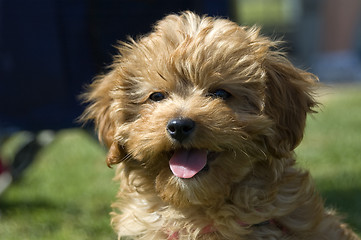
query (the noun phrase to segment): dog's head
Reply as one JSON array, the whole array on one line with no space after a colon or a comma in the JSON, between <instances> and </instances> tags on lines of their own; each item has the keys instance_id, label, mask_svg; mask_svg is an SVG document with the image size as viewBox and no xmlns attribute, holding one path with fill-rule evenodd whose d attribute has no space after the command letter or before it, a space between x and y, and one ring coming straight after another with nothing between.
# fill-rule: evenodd
<instances>
[{"instance_id":1,"label":"dog's head","mask_svg":"<svg viewBox=\"0 0 361 240\"><path fill-rule=\"evenodd\" d=\"M273 159L288 157L302 139L307 114L316 104L311 95L315 80L313 75L295 68L277 49L276 43L259 35L258 29L241 27L229 20L201 17L188 12L180 15L171 15L160 21L155 27L154 32L137 40L121 44L111 71L94 82L85 96L86 101L90 103L83 117L88 120L94 120L100 137L109 148L107 161L109 165L122 162L129 175L134 171L152 189L166 202L180 206L209 203L223 199L229 194L233 183L241 181L251 170L257 162L269 162Z\"/></svg>"}]
</instances>

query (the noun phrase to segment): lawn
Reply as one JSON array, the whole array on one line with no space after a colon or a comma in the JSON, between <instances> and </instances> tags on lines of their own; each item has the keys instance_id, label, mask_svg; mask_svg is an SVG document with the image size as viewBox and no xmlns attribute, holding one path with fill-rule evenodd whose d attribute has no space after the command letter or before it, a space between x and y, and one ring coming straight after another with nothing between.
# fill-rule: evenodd
<instances>
[{"instance_id":1,"label":"lawn","mask_svg":"<svg viewBox=\"0 0 361 240\"><path fill-rule=\"evenodd\" d=\"M105 150L98 144L96 140L84 131L79 129L68 129L57 133L55 141L39 153L34 164L29 168L24 177L0 197L0 238L6 240L14 240L21 239L28 240L50 239L55 240L116 239L115 235L109 225L110 204L113 200L118 187L112 180L114 169L108 169L104 161ZM329 89L326 95L323 91L320 100L324 104L318 113L313 118L309 118L304 140L297 151L300 166L310 168L319 189L325 198L328 206L337 208L354 229L361 233L361 111L361 86L352 87L340 87Z\"/></svg>"},{"instance_id":2,"label":"lawn","mask_svg":"<svg viewBox=\"0 0 361 240\"><path fill-rule=\"evenodd\" d=\"M361 85L355 86L346 86L329 88L320 93L320 102L324 104L320 109L318 114L316 114L308 120L304 140L297 150L299 163L303 166L311 170L319 190L324 197L328 206L336 208L345 216L346 220L360 235L361 231L361 125Z\"/></svg>"},{"instance_id":3,"label":"lawn","mask_svg":"<svg viewBox=\"0 0 361 240\"><path fill-rule=\"evenodd\" d=\"M114 170L107 167L104 160L105 151L89 134L79 129L69 129L58 133L54 142L38 154L36 161L28 170L23 179L11 187L0 200L1 215L0 220L0 238L7 240L29 239L74 240L97 239L116 239L109 224L110 203L114 198L117 189L116 184L112 181Z\"/></svg>"}]
</instances>

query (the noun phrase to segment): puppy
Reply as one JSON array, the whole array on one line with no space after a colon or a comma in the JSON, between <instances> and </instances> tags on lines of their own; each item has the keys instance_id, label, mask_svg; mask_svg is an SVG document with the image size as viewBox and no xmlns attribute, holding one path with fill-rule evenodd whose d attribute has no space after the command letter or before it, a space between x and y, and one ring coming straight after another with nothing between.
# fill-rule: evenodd
<instances>
[{"instance_id":1,"label":"puppy","mask_svg":"<svg viewBox=\"0 0 361 240\"><path fill-rule=\"evenodd\" d=\"M257 28L241 27L229 20L198 16L188 11L178 15L170 15L156 24L153 32L136 40L121 44L110 71L93 82L84 96L88 106L83 116L84 121L94 121L100 138L109 148L107 159L108 165L118 164L116 179L120 182L117 202L113 204L112 224L119 237L127 236L132 239L159 240L206 239L210 240L221 239L233 240L260 239L355 240L359 238L330 211L326 211L308 172L295 167L294 150L303 137L307 113L312 113L317 104L312 95L318 79L314 76L293 66L277 48L278 43L260 35Z\"/></svg>"}]
</instances>

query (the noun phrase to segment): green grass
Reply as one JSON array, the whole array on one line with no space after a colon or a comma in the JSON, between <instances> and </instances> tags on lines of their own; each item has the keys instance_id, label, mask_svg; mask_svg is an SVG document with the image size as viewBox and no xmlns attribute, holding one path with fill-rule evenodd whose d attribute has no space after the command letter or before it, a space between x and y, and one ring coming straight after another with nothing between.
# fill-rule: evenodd
<instances>
[{"instance_id":1,"label":"green grass","mask_svg":"<svg viewBox=\"0 0 361 240\"><path fill-rule=\"evenodd\" d=\"M323 105L318 114L316 114L308 120L304 140L297 150L299 163L304 167L310 169L319 190L324 197L327 205L337 209L357 232L361 234L361 86L358 85L354 86L347 86L327 89L327 93L323 92L320 101Z\"/></svg>"},{"instance_id":2,"label":"green grass","mask_svg":"<svg viewBox=\"0 0 361 240\"><path fill-rule=\"evenodd\" d=\"M50 239L54 240L117 239L109 224L110 204L114 199L118 186L112 180L114 173L114 169L108 169L104 161L105 151L94 139L83 131L78 129L70 129L58 132L55 141L39 153L34 164L29 168L22 180L11 186L5 194L0 197L0 238L6 240L16 240L20 239L29 240ZM308 121L305 137L303 142L297 150L300 165L310 168L318 187L325 199L328 206L337 208L340 212L346 216L346 221L360 233L361 229L361 126L361 86L346 88L335 88L333 94L328 94L320 99L324 104L321 111Z\"/></svg>"},{"instance_id":3,"label":"green grass","mask_svg":"<svg viewBox=\"0 0 361 240\"><path fill-rule=\"evenodd\" d=\"M72 129L59 132L54 142L38 154L36 161L28 170L23 179L11 187L0 200L1 215L0 220L0 238L5 240L30 239L62 239L66 240L73 239L116 239L114 234L109 224L110 203L114 198L117 188L112 181L114 170L107 168L104 159L105 151L98 145L96 141L83 131L76 129Z\"/></svg>"},{"instance_id":4,"label":"green grass","mask_svg":"<svg viewBox=\"0 0 361 240\"><path fill-rule=\"evenodd\" d=\"M275 25L284 23L283 17L283 13L282 9L281 0L244 0L240 1L236 1L237 3L236 13L240 21L244 24L252 24L256 23L264 25L271 23Z\"/></svg>"},{"instance_id":5,"label":"green grass","mask_svg":"<svg viewBox=\"0 0 361 240\"><path fill-rule=\"evenodd\" d=\"M270 27L274 29L276 27L282 27L287 26L294 23L298 19L299 13L298 5L296 3L286 0L233 0L233 13L237 21L242 24L248 25L252 25L256 24L265 27Z\"/></svg>"}]
</instances>

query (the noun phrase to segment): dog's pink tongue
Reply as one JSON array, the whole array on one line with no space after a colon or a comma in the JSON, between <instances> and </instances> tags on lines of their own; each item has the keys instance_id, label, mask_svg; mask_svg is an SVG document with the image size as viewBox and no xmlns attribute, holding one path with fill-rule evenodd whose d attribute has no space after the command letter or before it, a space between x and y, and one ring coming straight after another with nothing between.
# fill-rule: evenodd
<instances>
[{"instance_id":1,"label":"dog's pink tongue","mask_svg":"<svg viewBox=\"0 0 361 240\"><path fill-rule=\"evenodd\" d=\"M207 151L205 150L201 150L194 149L190 150L177 150L171 158L169 162L170 167L174 175L180 178L191 178L204 168L204 167L207 163Z\"/></svg>"}]
</instances>

